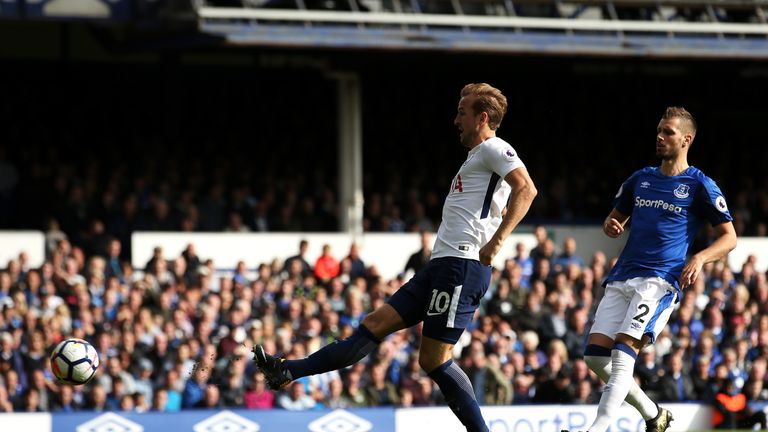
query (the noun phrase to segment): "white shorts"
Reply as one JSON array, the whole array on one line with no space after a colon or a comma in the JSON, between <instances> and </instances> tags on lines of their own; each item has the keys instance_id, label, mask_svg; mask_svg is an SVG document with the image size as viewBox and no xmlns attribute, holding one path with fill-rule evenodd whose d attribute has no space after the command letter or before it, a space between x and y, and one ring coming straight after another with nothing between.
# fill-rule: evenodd
<instances>
[{"instance_id":1,"label":"white shorts","mask_svg":"<svg viewBox=\"0 0 768 432\"><path fill-rule=\"evenodd\" d=\"M671 314L674 309L677 292L675 288L665 280L659 277L643 277L620 281L614 281L607 284L604 296L598 306L590 333L597 333L605 335L615 340L617 334L622 333L639 340L646 334L650 335L650 343L654 342L657 336L665 327Z\"/></svg>"}]
</instances>

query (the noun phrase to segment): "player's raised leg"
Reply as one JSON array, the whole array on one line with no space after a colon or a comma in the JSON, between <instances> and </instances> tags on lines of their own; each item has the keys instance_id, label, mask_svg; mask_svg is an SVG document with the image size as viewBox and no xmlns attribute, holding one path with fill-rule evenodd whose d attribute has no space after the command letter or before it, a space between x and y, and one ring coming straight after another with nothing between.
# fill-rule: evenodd
<instances>
[{"instance_id":1,"label":"player's raised leg","mask_svg":"<svg viewBox=\"0 0 768 432\"><path fill-rule=\"evenodd\" d=\"M287 360L272 356L266 353L260 344L253 348L254 356L257 366L264 374L271 389L279 389L284 387L293 380L307 376L344 368L357 362L376 349L382 338L395 331L405 328L405 323L396 310L387 303L365 317L360 325L348 338L327 345L306 358L298 360Z\"/></svg>"}]
</instances>

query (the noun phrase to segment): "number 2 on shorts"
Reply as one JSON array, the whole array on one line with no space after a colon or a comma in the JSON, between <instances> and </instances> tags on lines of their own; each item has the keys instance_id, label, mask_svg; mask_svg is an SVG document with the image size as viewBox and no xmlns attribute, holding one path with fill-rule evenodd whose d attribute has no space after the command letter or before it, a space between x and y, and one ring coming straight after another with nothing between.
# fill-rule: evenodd
<instances>
[{"instance_id":1,"label":"number 2 on shorts","mask_svg":"<svg viewBox=\"0 0 768 432\"><path fill-rule=\"evenodd\" d=\"M634 316L633 319L641 323L645 323L643 317L649 313L650 307L646 304L641 304L637 307L641 312Z\"/></svg>"}]
</instances>

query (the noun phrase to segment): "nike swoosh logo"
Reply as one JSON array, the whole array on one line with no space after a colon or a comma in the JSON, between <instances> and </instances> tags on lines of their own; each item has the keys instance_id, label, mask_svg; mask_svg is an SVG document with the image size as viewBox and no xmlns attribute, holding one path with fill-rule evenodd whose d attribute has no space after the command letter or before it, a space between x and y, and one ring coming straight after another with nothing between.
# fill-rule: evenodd
<instances>
[{"instance_id":1,"label":"nike swoosh logo","mask_svg":"<svg viewBox=\"0 0 768 432\"><path fill-rule=\"evenodd\" d=\"M428 311L427 314L429 316L433 316L442 314L444 312L434 312L434 313L430 311Z\"/></svg>"}]
</instances>

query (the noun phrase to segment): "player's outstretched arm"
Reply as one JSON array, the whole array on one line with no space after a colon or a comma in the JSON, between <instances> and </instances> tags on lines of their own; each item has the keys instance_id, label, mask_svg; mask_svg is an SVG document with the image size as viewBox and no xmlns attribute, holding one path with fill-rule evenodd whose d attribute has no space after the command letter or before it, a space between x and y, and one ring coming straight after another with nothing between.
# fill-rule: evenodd
<instances>
[{"instance_id":1,"label":"player's outstretched arm","mask_svg":"<svg viewBox=\"0 0 768 432\"><path fill-rule=\"evenodd\" d=\"M606 235L610 237L615 238L619 237L624 231L624 227L629 219L629 216L622 213L615 208L611 212L606 218L603 224L603 230Z\"/></svg>"},{"instance_id":2,"label":"player's outstretched arm","mask_svg":"<svg viewBox=\"0 0 768 432\"><path fill-rule=\"evenodd\" d=\"M699 275L704 264L720 259L736 247L737 242L737 238L734 227L732 222L725 222L714 227L718 238L709 246L691 257L683 268L680 279L681 288L684 288L694 283Z\"/></svg>"},{"instance_id":3,"label":"player's outstretched arm","mask_svg":"<svg viewBox=\"0 0 768 432\"><path fill-rule=\"evenodd\" d=\"M487 244L482 247L479 252L480 262L484 265L490 265L494 257L498 252L506 239L527 213L534 199L537 194L537 190L525 167L518 167L507 174L504 178L507 183L512 187L511 195L504 215L501 224Z\"/></svg>"}]
</instances>

